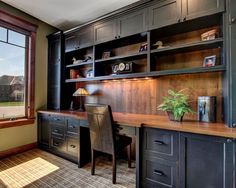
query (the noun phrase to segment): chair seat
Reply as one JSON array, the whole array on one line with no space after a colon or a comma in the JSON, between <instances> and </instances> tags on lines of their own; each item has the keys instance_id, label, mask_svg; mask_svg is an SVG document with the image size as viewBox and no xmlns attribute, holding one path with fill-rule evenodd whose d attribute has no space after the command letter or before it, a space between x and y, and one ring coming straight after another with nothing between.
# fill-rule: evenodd
<instances>
[{"instance_id":1,"label":"chair seat","mask_svg":"<svg viewBox=\"0 0 236 188\"><path fill-rule=\"evenodd\" d=\"M131 144L132 142L132 138L127 136L123 135L116 134L116 151L120 151L126 147L127 146Z\"/></svg>"}]
</instances>

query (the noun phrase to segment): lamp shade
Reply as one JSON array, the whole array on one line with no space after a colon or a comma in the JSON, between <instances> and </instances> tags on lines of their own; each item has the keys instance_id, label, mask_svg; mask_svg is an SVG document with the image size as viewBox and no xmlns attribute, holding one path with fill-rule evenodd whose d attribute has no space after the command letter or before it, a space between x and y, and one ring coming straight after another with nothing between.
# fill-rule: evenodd
<instances>
[{"instance_id":1,"label":"lamp shade","mask_svg":"<svg viewBox=\"0 0 236 188\"><path fill-rule=\"evenodd\" d=\"M73 94L73 96L88 96L89 94L86 89L82 88L78 88Z\"/></svg>"}]
</instances>

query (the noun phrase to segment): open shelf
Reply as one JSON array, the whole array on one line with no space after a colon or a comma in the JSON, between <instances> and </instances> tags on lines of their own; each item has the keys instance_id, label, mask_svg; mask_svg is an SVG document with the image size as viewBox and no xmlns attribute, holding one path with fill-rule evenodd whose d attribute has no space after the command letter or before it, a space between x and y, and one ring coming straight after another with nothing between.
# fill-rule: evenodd
<instances>
[{"instance_id":1,"label":"open shelf","mask_svg":"<svg viewBox=\"0 0 236 188\"><path fill-rule=\"evenodd\" d=\"M167 47L162 48L158 49L151 50L151 54L158 53L167 52L178 53L188 51L193 51L205 49L208 49L220 47L222 46L223 40L222 38L217 38L217 39L206 41L202 41L196 42L185 44Z\"/></svg>"},{"instance_id":2,"label":"open shelf","mask_svg":"<svg viewBox=\"0 0 236 188\"><path fill-rule=\"evenodd\" d=\"M93 64L93 61L86 61L88 62L83 62L79 63L66 65L67 68L75 67L80 66Z\"/></svg>"},{"instance_id":3,"label":"open shelf","mask_svg":"<svg viewBox=\"0 0 236 188\"><path fill-rule=\"evenodd\" d=\"M181 69L171 70L155 71L150 72L149 76L162 76L169 75L184 74L201 73L207 72L211 72L226 71L226 66L224 65L216 65L218 66L209 67L205 67L189 68Z\"/></svg>"},{"instance_id":4,"label":"open shelf","mask_svg":"<svg viewBox=\"0 0 236 188\"><path fill-rule=\"evenodd\" d=\"M99 62L103 62L115 60L127 58L137 57L140 56L147 55L147 51L143 51L145 52L140 52L132 54L124 55L116 56L108 58L95 60L95 63Z\"/></svg>"}]
</instances>

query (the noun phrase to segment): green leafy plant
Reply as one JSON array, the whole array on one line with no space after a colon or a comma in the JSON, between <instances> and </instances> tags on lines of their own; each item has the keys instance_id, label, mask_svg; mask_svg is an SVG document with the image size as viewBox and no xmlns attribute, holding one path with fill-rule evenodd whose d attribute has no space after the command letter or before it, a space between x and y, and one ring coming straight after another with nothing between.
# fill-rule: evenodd
<instances>
[{"instance_id":1,"label":"green leafy plant","mask_svg":"<svg viewBox=\"0 0 236 188\"><path fill-rule=\"evenodd\" d=\"M166 111L168 114L170 119L172 120L171 117L172 113L174 118L173 120L177 121L181 121L184 114L190 113L194 113L194 112L189 105L188 100L188 95L186 95L182 92L185 90L176 91L172 90L168 90L168 96L164 97L163 99L164 99L163 103L158 106L157 109L159 110Z\"/></svg>"}]
</instances>

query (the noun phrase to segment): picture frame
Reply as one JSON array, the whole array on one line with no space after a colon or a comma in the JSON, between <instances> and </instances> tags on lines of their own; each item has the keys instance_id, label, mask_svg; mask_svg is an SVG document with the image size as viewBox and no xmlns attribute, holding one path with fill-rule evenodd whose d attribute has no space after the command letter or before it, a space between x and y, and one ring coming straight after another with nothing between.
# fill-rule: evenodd
<instances>
[{"instance_id":1,"label":"picture frame","mask_svg":"<svg viewBox=\"0 0 236 188\"><path fill-rule=\"evenodd\" d=\"M215 66L216 60L216 55L211 55L213 56L208 56L204 58L203 67L210 67Z\"/></svg>"},{"instance_id":2,"label":"picture frame","mask_svg":"<svg viewBox=\"0 0 236 188\"><path fill-rule=\"evenodd\" d=\"M106 51L102 53L102 59L105 59L111 57L111 51Z\"/></svg>"},{"instance_id":3,"label":"picture frame","mask_svg":"<svg viewBox=\"0 0 236 188\"><path fill-rule=\"evenodd\" d=\"M139 51L140 52L147 51L147 43L142 43L144 44L141 44Z\"/></svg>"}]
</instances>

